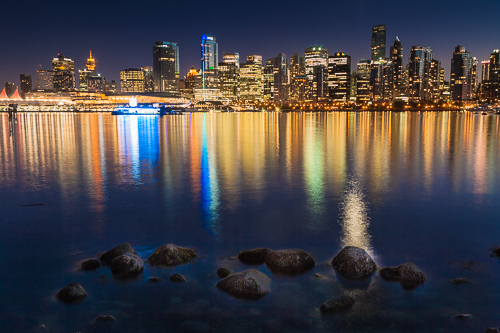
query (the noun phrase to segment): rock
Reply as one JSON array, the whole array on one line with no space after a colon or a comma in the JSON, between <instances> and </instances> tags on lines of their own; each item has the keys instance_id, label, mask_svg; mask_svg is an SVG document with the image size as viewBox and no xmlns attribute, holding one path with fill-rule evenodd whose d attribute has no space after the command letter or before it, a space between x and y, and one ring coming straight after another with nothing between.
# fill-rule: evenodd
<instances>
[{"instance_id":1,"label":"rock","mask_svg":"<svg viewBox=\"0 0 500 333\"><path fill-rule=\"evenodd\" d=\"M245 271L237 273L234 273L224 278L217 283L216 287L225 292L237 298L250 299L257 299L267 295L270 291L271 280L266 274L254 269L250 269Z\"/></svg>"},{"instance_id":2,"label":"rock","mask_svg":"<svg viewBox=\"0 0 500 333\"><path fill-rule=\"evenodd\" d=\"M274 273L291 275L303 273L311 269L315 266L315 262L313 258L307 253L302 250L298 249L288 249L275 251L270 250L266 256L265 262L268 268Z\"/></svg>"},{"instance_id":3,"label":"rock","mask_svg":"<svg viewBox=\"0 0 500 333\"><path fill-rule=\"evenodd\" d=\"M348 309L352 307L354 305L355 301L351 297L347 296L342 296L342 297L335 299L330 300L325 302L321 305L320 309L323 313L327 313L343 311Z\"/></svg>"},{"instance_id":4,"label":"rock","mask_svg":"<svg viewBox=\"0 0 500 333\"><path fill-rule=\"evenodd\" d=\"M170 281L175 282L186 282L186 280L184 276L180 274L172 274L174 275L170 276Z\"/></svg>"},{"instance_id":5,"label":"rock","mask_svg":"<svg viewBox=\"0 0 500 333\"><path fill-rule=\"evenodd\" d=\"M81 265L81 269L85 271L89 271L94 270L100 267L101 267L101 263L99 260L92 258L84 261Z\"/></svg>"},{"instance_id":6,"label":"rock","mask_svg":"<svg viewBox=\"0 0 500 333\"><path fill-rule=\"evenodd\" d=\"M271 250L264 248L256 248L258 249L247 250L243 250L239 252L238 257L239 260L246 264L255 265L262 264L265 262L267 253Z\"/></svg>"},{"instance_id":7,"label":"rock","mask_svg":"<svg viewBox=\"0 0 500 333\"><path fill-rule=\"evenodd\" d=\"M149 258L148 262L152 265L177 266L188 262L197 256L194 250L185 248L179 247L173 244L166 244L157 248Z\"/></svg>"},{"instance_id":8,"label":"rock","mask_svg":"<svg viewBox=\"0 0 500 333\"><path fill-rule=\"evenodd\" d=\"M202 322L191 320L186 320L181 324L180 328L181 332L190 333L207 332L211 331L211 327L207 324Z\"/></svg>"},{"instance_id":9,"label":"rock","mask_svg":"<svg viewBox=\"0 0 500 333\"><path fill-rule=\"evenodd\" d=\"M115 318L113 316L109 315L102 315L97 317L93 320L96 322L110 322L115 321Z\"/></svg>"},{"instance_id":10,"label":"rock","mask_svg":"<svg viewBox=\"0 0 500 333\"><path fill-rule=\"evenodd\" d=\"M102 254L99 259L107 265L109 266L114 258L115 258L124 254L129 253L138 256L138 255L129 243L125 243L119 245L108 251Z\"/></svg>"},{"instance_id":11,"label":"rock","mask_svg":"<svg viewBox=\"0 0 500 333\"><path fill-rule=\"evenodd\" d=\"M382 268L379 272L382 277L386 280L391 281L399 281L400 275L399 277L399 272L397 267L385 267L387 268Z\"/></svg>"},{"instance_id":12,"label":"rock","mask_svg":"<svg viewBox=\"0 0 500 333\"><path fill-rule=\"evenodd\" d=\"M360 248L350 246L346 246L333 258L332 265L340 275L350 279L358 279L367 278L376 271L377 265L366 251Z\"/></svg>"},{"instance_id":13,"label":"rock","mask_svg":"<svg viewBox=\"0 0 500 333\"><path fill-rule=\"evenodd\" d=\"M220 278L224 278L228 276L233 273L230 269L225 267L222 267L217 270L217 274Z\"/></svg>"},{"instance_id":14,"label":"rock","mask_svg":"<svg viewBox=\"0 0 500 333\"><path fill-rule=\"evenodd\" d=\"M158 283L160 282L160 278L158 277L151 277L147 279L149 280L147 281Z\"/></svg>"},{"instance_id":15,"label":"rock","mask_svg":"<svg viewBox=\"0 0 500 333\"><path fill-rule=\"evenodd\" d=\"M494 254L492 255L499 256L500 258L500 246L496 246L490 251Z\"/></svg>"},{"instance_id":16,"label":"rock","mask_svg":"<svg viewBox=\"0 0 500 333\"><path fill-rule=\"evenodd\" d=\"M454 316L455 318L460 319L470 319L474 316L471 314L458 314Z\"/></svg>"},{"instance_id":17,"label":"rock","mask_svg":"<svg viewBox=\"0 0 500 333\"><path fill-rule=\"evenodd\" d=\"M419 270L413 263L409 262L398 266L399 278L400 283L404 288L411 289L415 288L425 283L427 279L426 275Z\"/></svg>"},{"instance_id":18,"label":"rock","mask_svg":"<svg viewBox=\"0 0 500 333\"><path fill-rule=\"evenodd\" d=\"M120 278L131 278L135 277L141 273L144 268L144 264L142 260L139 256L130 253L126 253L113 259L110 266L112 273L116 276Z\"/></svg>"},{"instance_id":19,"label":"rock","mask_svg":"<svg viewBox=\"0 0 500 333\"><path fill-rule=\"evenodd\" d=\"M465 278L456 278L448 281L449 283L457 285L466 284L471 284L471 281L469 279Z\"/></svg>"},{"instance_id":20,"label":"rock","mask_svg":"<svg viewBox=\"0 0 500 333\"><path fill-rule=\"evenodd\" d=\"M500 329L498 328L490 328L486 329L485 333L500 333Z\"/></svg>"},{"instance_id":21,"label":"rock","mask_svg":"<svg viewBox=\"0 0 500 333\"><path fill-rule=\"evenodd\" d=\"M55 296L62 301L66 303L76 303L82 301L87 295L86 291L84 289L80 284L76 283L70 283L61 289Z\"/></svg>"}]
</instances>

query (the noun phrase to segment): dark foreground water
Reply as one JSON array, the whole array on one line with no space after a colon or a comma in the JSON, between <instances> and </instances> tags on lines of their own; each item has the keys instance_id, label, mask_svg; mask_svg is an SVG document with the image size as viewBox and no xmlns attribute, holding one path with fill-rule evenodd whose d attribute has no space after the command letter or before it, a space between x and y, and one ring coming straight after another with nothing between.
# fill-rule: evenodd
<instances>
[{"instance_id":1,"label":"dark foreground water","mask_svg":"<svg viewBox=\"0 0 500 333\"><path fill-rule=\"evenodd\" d=\"M500 260L489 256L488 248L500 242L500 115L483 116L453 112L433 113L354 113L277 113L191 114L176 116L113 116L106 114L19 114L16 123L10 123L7 114L0 114L0 332L31 332L42 323L52 332L179 332L185 320L199 321L220 332L483 332L487 327L500 326ZM274 276L264 265L254 267L272 278L272 293L257 301L240 301L215 289L217 267L226 266L238 271L250 268L233 258L242 248L267 247L274 249L302 248L316 259L316 268L297 277ZM168 242L197 249L199 258L185 265L167 269L147 267L137 280L124 282L114 279L108 267L90 273L77 270L81 261L124 242L130 242L144 259L157 247ZM328 263L345 244L367 248L380 267L412 261L428 276L428 282L414 291L403 290L399 284L384 281L377 273L368 281L353 283L340 278ZM81 283L89 296L79 304L69 306L55 299L54 294L69 282ZM329 316L322 315L318 308L325 300L347 294L357 300L352 310ZM92 319L101 314L113 315L117 320L110 324L95 324ZM187 277L186 284L174 284L167 278L175 272ZM446 281L458 277L470 278L472 285L452 285ZM466 321L453 318L457 313L471 313L475 317ZM146 281L152 275L163 279L157 284ZM19 207L40 202L43 206ZM319 280L314 273L325 276Z\"/></svg>"}]
</instances>

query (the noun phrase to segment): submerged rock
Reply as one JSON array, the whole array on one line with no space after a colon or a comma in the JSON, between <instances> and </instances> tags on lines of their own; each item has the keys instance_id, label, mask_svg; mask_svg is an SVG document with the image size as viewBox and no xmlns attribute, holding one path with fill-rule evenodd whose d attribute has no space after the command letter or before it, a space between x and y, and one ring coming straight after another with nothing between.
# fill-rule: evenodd
<instances>
[{"instance_id":1,"label":"submerged rock","mask_svg":"<svg viewBox=\"0 0 500 333\"><path fill-rule=\"evenodd\" d=\"M138 256L138 255L131 245L129 243L125 243L119 245L108 251L102 254L99 259L107 265L109 266L114 258L115 258L124 254L129 253Z\"/></svg>"},{"instance_id":2,"label":"submerged rock","mask_svg":"<svg viewBox=\"0 0 500 333\"><path fill-rule=\"evenodd\" d=\"M387 268L382 268L379 272L382 277L386 280L391 281L399 281L400 276L399 271L397 267L385 267Z\"/></svg>"},{"instance_id":3,"label":"submerged rock","mask_svg":"<svg viewBox=\"0 0 500 333\"><path fill-rule=\"evenodd\" d=\"M238 255L238 259L244 263L246 264L255 265L263 264L265 262L267 253L270 251L268 248L256 248L258 249L244 250L240 251Z\"/></svg>"},{"instance_id":4,"label":"submerged rock","mask_svg":"<svg viewBox=\"0 0 500 333\"><path fill-rule=\"evenodd\" d=\"M90 258L92 259L88 259L83 262L82 261L81 268L82 270L87 271L95 270L100 267L101 267L101 262L98 260L94 258Z\"/></svg>"},{"instance_id":5,"label":"submerged rock","mask_svg":"<svg viewBox=\"0 0 500 333\"><path fill-rule=\"evenodd\" d=\"M173 244L166 244L157 248L149 258L148 262L152 265L177 266L188 262L197 256L195 252L191 249L185 248L180 247Z\"/></svg>"},{"instance_id":6,"label":"submerged rock","mask_svg":"<svg viewBox=\"0 0 500 333\"><path fill-rule=\"evenodd\" d=\"M410 262L408 262L399 266L398 267L399 277L399 281L402 286L407 289L412 289L417 287L425 283L427 279L426 275L419 270L416 265Z\"/></svg>"},{"instance_id":7,"label":"submerged rock","mask_svg":"<svg viewBox=\"0 0 500 333\"><path fill-rule=\"evenodd\" d=\"M170 278L169 277L170 281L175 282L186 282L186 280L184 276L180 274L173 274Z\"/></svg>"},{"instance_id":8,"label":"submerged rock","mask_svg":"<svg viewBox=\"0 0 500 333\"><path fill-rule=\"evenodd\" d=\"M449 283L457 285L466 284L470 284L472 283L469 279L465 278L456 278L448 281Z\"/></svg>"},{"instance_id":9,"label":"submerged rock","mask_svg":"<svg viewBox=\"0 0 500 333\"><path fill-rule=\"evenodd\" d=\"M228 276L233 273L229 268L225 267L222 267L217 270L217 274L220 278L224 278Z\"/></svg>"},{"instance_id":10,"label":"submerged rock","mask_svg":"<svg viewBox=\"0 0 500 333\"><path fill-rule=\"evenodd\" d=\"M354 305L355 301L351 297L347 296L342 296L342 297L335 299L330 300L325 302L321 305L320 309L323 313L327 313L343 311L348 309L352 307Z\"/></svg>"},{"instance_id":11,"label":"submerged rock","mask_svg":"<svg viewBox=\"0 0 500 333\"><path fill-rule=\"evenodd\" d=\"M152 277L148 278L148 281L151 282L158 283L160 282L160 278L158 277Z\"/></svg>"},{"instance_id":12,"label":"submerged rock","mask_svg":"<svg viewBox=\"0 0 500 333\"><path fill-rule=\"evenodd\" d=\"M265 262L268 268L274 273L291 275L303 273L311 269L315 266L315 261L309 254L302 250L298 249L287 249L283 250L274 251L270 250L266 255Z\"/></svg>"},{"instance_id":13,"label":"submerged rock","mask_svg":"<svg viewBox=\"0 0 500 333\"><path fill-rule=\"evenodd\" d=\"M216 287L234 297L246 299L257 299L267 295L270 291L271 280L266 274L254 269L251 269L238 273L234 273L224 278L217 283Z\"/></svg>"},{"instance_id":14,"label":"submerged rock","mask_svg":"<svg viewBox=\"0 0 500 333\"><path fill-rule=\"evenodd\" d=\"M346 246L333 258L332 265L343 277L351 279L358 279L367 278L377 270L377 266L369 254L363 249L356 247Z\"/></svg>"},{"instance_id":15,"label":"submerged rock","mask_svg":"<svg viewBox=\"0 0 500 333\"><path fill-rule=\"evenodd\" d=\"M96 322L110 322L115 321L115 317L114 317L110 315L102 315L97 317L93 320Z\"/></svg>"},{"instance_id":16,"label":"submerged rock","mask_svg":"<svg viewBox=\"0 0 500 333\"><path fill-rule=\"evenodd\" d=\"M66 303L76 303L82 301L87 295L86 291L84 289L80 284L76 283L70 283L61 289L55 296L60 300Z\"/></svg>"},{"instance_id":17,"label":"submerged rock","mask_svg":"<svg viewBox=\"0 0 500 333\"><path fill-rule=\"evenodd\" d=\"M144 268L144 264L142 260L139 256L130 253L126 253L113 259L110 266L112 273L116 276L120 278L131 278L135 277L141 273Z\"/></svg>"},{"instance_id":18,"label":"submerged rock","mask_svg":"<svg viewBox=\"0 0 500 333\"><path fill-rule=\"evenodd\" d=\"M496 246L492 248L491 251L493 255L500 257L500 246Z\"/></svg>"}]
</instances>

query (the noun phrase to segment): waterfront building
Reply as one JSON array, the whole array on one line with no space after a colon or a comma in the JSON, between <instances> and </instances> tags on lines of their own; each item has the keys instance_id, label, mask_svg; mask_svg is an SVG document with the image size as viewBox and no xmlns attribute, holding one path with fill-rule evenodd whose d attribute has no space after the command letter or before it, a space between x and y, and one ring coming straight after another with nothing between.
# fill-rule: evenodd
<instances>
[{"instance_id":1,"label":"waterfront building","mask_svg":"<svg viewBox=\"0 0 500 333\"><path fill-rule=\"evenodd\" d=\"M153 46L153 72L154 92L159 92L172 94L174 96L179 95L180 91L179 84L179 46L174 42L156 41ZM148 84L148 90L150 87L148 82Z\"/></svg>"},{"instance_id":2,"label":"waterfront building","mask_svg":"<svg viewBox=\"0 0 500 333\"><path fill-rule=\"evenodd\" d=\"M372 27L371 50L371 60L374 61L386 58L386 25L380 24Z\"/></svg>"},{"instance_id":3,"label":"waterfront building","mask_svg":"<svg viewBox=\"0 0 500 333\"><path fill-rule=\"evenodd\" d=\"M223 52L223 63L232 64L234 64L237 68L238 72L240 68L240 60L239 53L235 52L229 53L231 52Z\"/></svg>"},{"instance_id":4,"label":"waterfront building","mask_svg":"<svg viewBox=\"0 0 500 333\"><path fill-rule=\"evenodd\" d=\"M491 61L487 60L481 62L481 82L487 81L489 80L490 62Z\"/></svg>"},{"instance_id":5,"label":"waterfront building","mask_svg":"<svg viewBox=\"0 0 500 333\"><path fill-rule=\"evenodd\" d=\"M399 87L403 85L403 47L401 42L397 36L393 46L391 46L390 51L390 58L394 66L394 80L393 78L395 88Z\"/></svg>"},{"instance_id":6,"label":"waterfront building","mask_svg":"<svg viewBox=\"0 0 500 333\"><path fill-rule=\"evenodd\" d=\"M87 79L87 91L91 93L100 93L104 91L105 83L105 78L101 77L100 74L96 74L98 75L89 76Z\"/></svg>"},{"instance_id":7,"label":"waterfront building","mask_svg":"<svg viewBox=\"0 0 500 333\"><path fill-rule=\"evenodd\" d=\"M409 57L408 70L408 76L409 80L408 89L408 96L411 101L424 101L428 96L429 74L430 64L433 59L433 52L430 47L417 45L419 46L412 46Z\"/></svg>"},{"instance_id":8,"label":"waterfront building","mask_svg":"<svg viewBox=\"0 0 500 333\"><path fill-rule=\"evenodd\" d=\"M305 73L309 80L313 82L315 69L318 66L322 66L326 69L328 68L328 64L329 50L326 48L319 46L313 46L305 49L304 57L305 65Z\"/></svg>"},{"instance_id":9,"label":"waterfront building","mask_svg":"<svg viewBox=\"0 0 500 333\"><path fill-rule=\"evenodd\" d=\"M239 62L238 66L233 62L223 62L219 64L219 82L221 95L223 100L229 103L234 103L238 101L239 95Z\"/></svg>"},{"instance_id":10,"label":"waterfront building","mask_svg":"<svg viewBox=\"0 0 500 333\"><path fill-rule=\"evenodd\" d=\"M302 102L308 102L312 101L312 93L311 91L312 87L310 83L311 83L307 77L308 76L302 75L304 76L296 76L294 79L294 93L296 97L295 101Z\"/></svg>"},{"instance_id":11,"label":"waterfront building","mask_svg":"<svg viewBox=\"0 0 500 333\"><path fill-rule=\"evenodd\" d=\"M109 82L105 82L104 85L104 92L107 93L115 94L118 93L118 86L114 79Z\"/></svg>"},{"instance_id":12,"label":"waterfront building","mask_svg":"<svg viewBox=\"0 0 500 333\"><path fill-rule=\"evenodd\" d=\"M472 99L476 88L473 86L475 82L473 70L474 61L469 52L466 51L465 47L458 45L455 48L451 62L450 80L451 96L453 101L467 101Z\"/></svg>"},{"instance_id":13,"label":"waterfront building","mask_svg":"<svg viewBox=\"0 0 500 333\"><path fill-rule=\"evenodd\" d=\"M262 80L263 88L263 100L266 101L272 101L274 97L274 64L275 58L271 58L266 60L266 64L263 68L263 76Z\"/></svg>"},{"instance_id":14,"label":"waterfront building","mask_svg":"<svg viewBox=\"0 0 500 333\"><path fill-rule=\"evenodd\" d=\"M370 61L370 100L377 102L383 100L383 80L382 76L383 60Z\"/></svg>"},{"instance_id":15,"label":"waterfront building","mask_svg":"<svg viewBox=\"0 0 500 333\"><path fill-rule=\"evenodd\" d=\"M365 103L370 101L370 86L371 68L371 64L370 60L363 59L358 62L357 67L357 76L356 99L356 103Z\"/></svg>"},{"instance_id":16,"label":"waterfront building","mask_svg":"<svg viewBox=\"0 0 500 333\"><path fill-rule=\"evenodd\" d=\"M327 81L328 75L328 68L322 65L317 65L319 66L314 67L313 76L312 86L311 90L312 96L312 101L317 102L325 101L328 97L328 85Z\"/></svg>"},{"instance_id":17,"label":"waterfront building","mask_svg":"<svg viewBox=\"0 0 500 333\"><path fill-rule=\"evenodd\" d=\"M121 92L124 93L134 92L139 93L144 93L145 86L144 81L144 74L142 70L134 68L131 68L120 71L120 84Z\"/></svg>"},{"instance_id":18,"label":"waterfront building","mask_svg":"<svg viewBox=\"0 0 500 333\"><path fill-rule=\"evenodd\" d=\"M183 84L185 85L184 88L186 93L190 93L191 95L194 91L195 85L195 78L198 77L198 73L195 68L196 67L192 67L189 71L184 78L185 83Z\"/></svg>"},{"instance_id":19,"label":"waterfront building","mask_svg":"<svg viewBox=\"0 0 500 333\"><path fill-rule=\"evenodd\" d=\"M154 81L153 68L149 66L145 66L147 67L141 67L144 77L144 92L147 93L153 93L154 91Z\"/></svg>"},{"instance_id":20,"label":"waterfront building","mask_svg":"<svg viewBox=\"0 0 500 333\"><path fill-rule=\"evenodd\" d=\"M32 91L32 79L31 75L25 74L20 74L20 83L21 95L24 97L26 93L28 93Z\"/></svg>"},{"instance_id":21,"label":"waterfront building","mask_svg":"<svg viewBox=\"0 0 500 333\"><path fill-rule=\"evenodd\" d=\"M292 101L304 101L299 99L300 93L300 89L302 89L303 79L302 79L305 75L305 60L304 56L303 56L298 53L294 53L290 60L289 72L290 78L290 88L289 99ZM297 77L301 77L301 80L296 80Z\"/></svg>"},{"instance_id":22,"label":"waterfront building","mask_svg":"<svg viewBox=\"0 0 500 333\"><path fill-rule=\"evenodd\" d=\"M54 89L54 71L50 70L44 70L40 67L36 72L35 89L37 91L53 91Z\"/></svg>"},{"instance_id":23,"label":"waterfront building","mask_svg":"<svg viewBox=\"0 0 500 333\"><path fill-rule=\"evenodd\" d=\"M481 99L484 101L494 102L500 100L500 52L497 48L491 53L488 68L487 80L482 81L482 94Z\"/></svg>"},{"instance_id":24,"label":"waterfront building","mask_svg":"<svg viewBox=\"0 0 500 333\"><path fill-rule=\"evenodd\" d=\"M350 94L351 92L350 87L351 81L350 77L351 73L351 57L342 52L338 52L328 58L328 81L329 95L333 102L348 102L350 99Z\"/></svg>"},{"instance_id":25,"label":"waterfront building","mask_svg":"<svg viewBox=\"0 0 500 333\"><path fill-rule=\"evenodd\" d=\"M442 95L441 90L443 89L444 81L444 70L441 66L441 61L434 59L430 61L429 68L428 81L426 95L426 100L436 103L440 100Z\"/></svg>"},{"instance_id":26,"label":"waterfront building","mask_svg":"<svg viewBox=\"0 0 500 333\"><path fill-rule=\"evenodd\" d=\"M89 59L88 57L85 63L86 68L82 69L79 70L79 90L82 91L88 91L87 87L88 85L88 79L89 77L97 75L95 69L96 71L96 67L97 63L95 59L92 55L92 53L90 50Z\"/></svg>"},{"instance_id":27,"label":"waterfront building","mask_svg":"<svg viewBox=\"0 0 500 333\"><path fill-rule=\"evenodd\" d=\"M75 91L75 80L74 61L70 58L65 57L60 54L58 56L52 59L52 69L54 72L53 83L54 81L54 91Z\"/></svg>"},{"instance_id":28,"label":"waterfront building","mask_svg":"<svg viewBox=\"0 0 500 333\"><path fill-rule=\"evenodd\" d=\"M354 102L356 101L357 93L357 71L352 71L350 79L350 101Z\"/></svg>"},{"instance_id":29,"label":"waterfront building","mask_svg":"<svg viewBox=\"0 0 500 333\"><path fill-rule=\"evenodd\" d=\"M9 97L14 94L14 93L16 90L16 84L12 82L6 82L5 85L5 92L8 97Z\"/></svg>"},{"instance_id":30,"label":"waterfront building","mask_svg":"<svg viewBox=\"0 0 500 333\"><path fill-rule=\"evenodd\" d=\"M253 102L262 101L263 97L262 76L262 55L249 55L245 64L240 64L240 101L247 103Z\"/></svg>"},{"instance_id":31,"label":"waterfront building","mask_svg":"<svg viewBox=\"0 0 500 333\"><path fill-rule=\"evenodd\" d=\"M219 94L214 90L219 90L218 73L218 44L215 37L208 36L204 34L201 38L201 62L202 96L202 100L213 100L207 96L205 96L205 91L208 95L213 96Z\"/></svg>"},{"instance_id":32,"label":"waterfront building","mask_svg":"<svg viewBox=\"0 0 500 333\"><path fill-rule=\"evenodd\" d=\"M288 101L289 93L288 70L288 60L285 53L279 53L277 57L274 60L274 66L273 70L274 74L274 78L273 101L276 103L282 103Z\"/></svg>"}]
</instances>

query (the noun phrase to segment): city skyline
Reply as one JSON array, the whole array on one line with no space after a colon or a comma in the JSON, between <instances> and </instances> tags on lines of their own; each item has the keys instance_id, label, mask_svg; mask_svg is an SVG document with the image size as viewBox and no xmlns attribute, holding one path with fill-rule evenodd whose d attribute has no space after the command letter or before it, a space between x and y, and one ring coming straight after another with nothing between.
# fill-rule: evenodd
<instances>
[{"instance_id":1,"label":"city skyline","mask_svg":"<svg viewBox=\"0 0 500 333\"><path fill-rule=\"evenodd\" d=\"M119 80L119 71L128 68L137 68L153 65L150 46L156 41L176 42L179 46L180 75L182 79L192 66L199 70L199 38L203 34L216 37L219 45L219 63L223 52L238 52L242 63L247 55L258 54L267 59L282 53L292 55L314 45L321 45L329 49L330 53L343 52L351 56L353 65L363 58L370 59L371 30L373 26L384 23L387 27L386 55L396 36L400 38L406 51L403 58L404 65L408 62L408 50L415 45L424 45L433 48L435 58L440 60L445 70L445 78L449 79L452 54L456 45L462 45L479 61L487 60L491 50L498 48L499 42L495 35L494 20L481 19L485 7L494 12L499 5L480 0L475 7L465 12L459 8L452 7L450 1L434 4L438 13L440 8L448 14L417 29L408 22L408 16L413 16L409 6L395 1L387 1L371 8L358 1L351 4L339 3L325 4L325 11L334 10L339 13L342 9L352 14L339 17L334 23L319 19L327 14L321 13L313 20L300 20L303 13L291 3L285 11L288 15L280 15L271 25L277 27L284 22L283 29L270 29L250 24L266 17L264 12L256 11L251 19L236 13L245 9L238 7L232 12L221 4L221 9L213 13L213 20L187 21L187 4L170 4L179 14L172 17L172 25L180 28L153 29L151 24L140 25L145 18L138 18L137 23L125 27L126 18L119 22L118 15L106 17L99 11L95 13L96 18L102 17L106 24L97 31L95 27L70 29L56 28L54 22L40 21L48 11L35 3L22 13L40 29L19 28L20 32L4 36L3 45L7 50L0 65L0 82L13 82L19 85L19 74L29 74L33 77L40 64L47 70L50 66L48 60L60 53L75 60L75 68L83 68L90 49L99 63L96 70L108 80ZM468 21L467 27L452 23L465 15ZM393 16L389 10L390 6L397 6L401 15ZM7 10L20 11L12 5L6 4ZM40 37L48 35L51 30L54 37L50 39ZM102 4L102 12L108 7L112 4ZM69 11L74 6L70 5L63 12ZM7 27L12 18L7 17ZM34 47L38 52L29 52ZM108 24L118 24L113 27Z\"/></svg>"}]
</instances>

